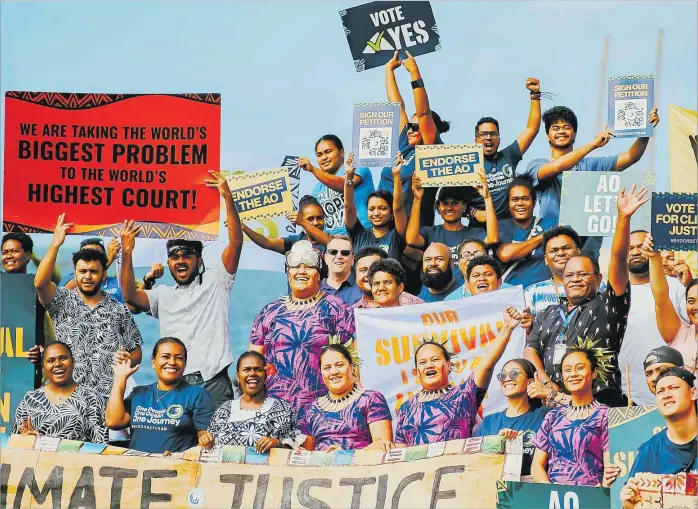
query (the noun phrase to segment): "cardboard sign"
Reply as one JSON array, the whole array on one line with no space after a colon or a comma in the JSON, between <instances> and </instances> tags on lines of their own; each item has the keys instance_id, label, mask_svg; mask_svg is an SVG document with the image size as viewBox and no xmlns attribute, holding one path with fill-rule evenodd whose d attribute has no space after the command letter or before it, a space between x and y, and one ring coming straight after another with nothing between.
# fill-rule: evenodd
<instances>
[{"instance_id":1,"label":"cardboard sign","mask_svg":"<svg viewBox=\"0 0 698 509\"><path fill-rule=\"evenodd\" d=\"M611 486L611 509L620 509L621 505L619 497L620 491L627 481L629 473L635 460L636 453L640 446L654 435L666 427L666 422L654 406L635 406L631 407L624 407L610 408L608 414L610 462L620 468L620 474Z\"/></svg>"},{"instance_id":2,"label":"cardboard sign","mask_svg":"<svg viewBox=\"0 0 698 509\"><path fill-rule=\"evenodd\" d=\"M405 49L415 56L441 50L440 38L430 3L426 1L377 1L344 10L339 12L357 73L358 72L382 66L393 57L394 51L398 50L400 59L406 58Z\"/></svg>"},{"instance_id":3,"label":"cardboard sign","mask_svg":"<svg viewBox=\"0 0 698 509\"><path fill-rule=\"evenodd\" d=\"M669 159L670 191L676 192L698 193L698 181L695 177L698 173L698 112L669 104Z\"/></svg>"},{"instance_id":4,"label":"cardboard sign","mask_svg":"<svg viewBox=\"0 0 698 509\"><path fill-rule=\"evenodd\" d=\"M653 193L652 198L651 215L652 219L651 230L656 250L695 251L698 247L698 194L670 193Z\"/></svg>"},{"instance_id":5,"label":"cardboard sign","mask_svg":"<svg viewBox=\"0 0 698 509\"><path fill-rule=\"evenodd\" d=\"M597 509L608 508L610 503L610 494L608 488L581 486L573 486L554 484L545 484L509 481L497 481L497 509L524 509L539 508L562 509Z\"/></svg>"},{"instance_id":6,"label":"cardboard sign","mask_svg":"<svg viewBox=\"0 0 698 509\"><path fill-rule=\"evenodd\" d=\"M133 219L143 225L141 237L217 240L221 196L217 190L206 187L204 181L210 169L218 170L220 162L220 94L142 95L7 92L5 98L5 156L3 228L8 231L52 232L58 216L65 212L65 221L76 224L68 233L101 236L117 236L124 219Z\"/></svg>"},{"instance_id":7,"label":"cardboard sign","mask_svg":"<svg viewBox=\"0 0 698 509\"><path fill-rule=\"evenodd\" d=\"M653 125L647 121L654 104L654 75L638 75L630 76L612 77L608 79L608 127L615 132L617 138L634 137L651 137L653 132Z\"/></svg>"},{"instance_id":8,"label":"cardboard sign","mask_svg":"<svg viewBox=\"0 0 698 509\"><path fill-rule=\"evenodd\" d=\"M39 451L33 436L12 435L2 451L0 474L0 506L5 507L54 507L59 508L90 507L118 509L152 507L163 508L309 508L341 509L362 507L421 508L494 508L496 503L496 482L502 475L509 454L504 454L502 437L484 437L442 443L440 448L423 446L389 451L371 450L294 453L290 450L272 449L270 454L257 454L253 448L224 446L212 454L202 455L199 447L166 458L105 445L61 440L55 452Z\"/></svg>"},{"instance_id":9,"label":"cardboard sign","mask_svg":"<svg viewBox=\"0 0 698 509\"><path fill-rule=\"evenodd\" d=\"M298 210L300 195L300 178L301 170L298 164L299 160L299 156L294 156L286 155L280 167L288 169L291 187L291 191L293 207L293 210L297 211ZM287 233L292 234L296 233L296 225L289 222L288 223L285 228Z\"/></svg>"},{"instance_id":10,"label":"cardboard sign","mask_svg":"<svg viewBox=\"0 0 698 509\"><path fill-rule=\"evenodd\" d=\"M391 167L399 147L400 104L396 103L380 102L376 103L360 103L354 104L353 124L353 152L356 159L356 166L381 167Z\"/></svg>"},{"instance_id":11,"label":"cardboard sign","mask_svg":"<svg viewBox=\"0 0 698 509\"><path fill-rule=\"evenodd\" d=\"M14 274L0 273L0 430L0 434L10 432L16 408L26 392L34 390L34 364L27 359L27 351L36 344L36 296L34 286L34 276L29 274Z\"/></svg>"},{"instance_id":12,"label":"cardboard sign","mask_svg":"<svg viewBox=\"0 0 698 509\"><path fill-rule=\"evenodd\" d=\"M480 181L476 171L484 169L483 163L484 159L482 145L478 144L470 145L430 145L424 146L420 145L415 147L416 169L420 174L424 187L460 186L472 186Z\"/></svg>"},{"instance_id":13,"label":"cardboard sign","mask_svg":"<svg viewBox=\"0 0 698 509\"><path fill-rule=\"evenodd\" d=\"M414 351L423 338L433 338L442 343L454 354L451 380L456 384L462 383L467 379L489 345L503 325L503 311L507 306L524 307L523 291L521 285L485 294L462 299L409 306L378 309L356 309L355 314L357 338L362 360L362 382L367 388L380 391L386 398L395 419L400 405L420 389L414 366ZM525 345L525 337L522 328L516 327L501 359L494 368L495 374L500 371L507 360L521 356ZM507 404L498 381L493 376L484 405L484 415L506 408Z\"/></svg>"},{"instance_id":14,"label":"cardboard sign","mask_svg":"<svg viewBox=\"0 0 698 509\"><path fill-rule=\"evenodd\" d=\"M291 211L293 207L288 171L286 167L249 173L235 174L228 178L230 188L241 220L245 220L283 215Z\"/></svg>"},{"instance_id":15,"label":"cardboard sign","mask_svg":"<svg viewBox=\"0 0 698 509\"><path fill-rule=\"evenodd\" d=\"M637 190L645 186L650 194L655 189L655 173L623 172L601 172L573 171L563 173L561 196L561 202L559 223L570 226L576 230L580 236L589 236L602 237L613 236L617 219L617 197L623 187L628 193L634 183ZM631 218L631 230L642 230L649 231L651 206L646 202Z\"/></svg>"}]
</instances>

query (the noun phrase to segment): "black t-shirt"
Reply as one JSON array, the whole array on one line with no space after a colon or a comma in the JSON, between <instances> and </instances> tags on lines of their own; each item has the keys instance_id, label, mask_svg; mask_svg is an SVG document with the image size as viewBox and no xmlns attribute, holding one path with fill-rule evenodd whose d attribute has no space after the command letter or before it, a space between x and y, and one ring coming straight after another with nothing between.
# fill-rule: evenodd
<instances>
[{"instance_id":1,"label":"black t-shirt","mask_svg":"<svg viewBox=\"0 0 698 509\"><path fill-rule=\"evenodd\" d=\"M502 219L511 217L508 206L507 192L507 188L515 177L515 171L518 164L522 158L522 154L517 140L502 150L498 152L494 158L484 160L484 167L487 177L488 186L495 210L496 215L498 219ZM469 206L483 211L485 207L484 200L477 191L476 187L465 187L464 191L466 195L467 202ZM471 226L485 227L484 223L477 223L472 219Z\"/></svg>"},{"instance_id":2,"label":"black t-shirt","mask_svg":"<svg viewBox=\"0 0 698 509\"><path fill-rule=\"evenodd\" d=\"M348 231L351 238L355 255L362 248L372 246L381 248L387 253L389 257L400 261L401 257L406 245L404 239L400 236L394 228L382 237L378 238L374 235L372 228L366 229L358 220L353 228Z\"/></svg>"}]
</instances>

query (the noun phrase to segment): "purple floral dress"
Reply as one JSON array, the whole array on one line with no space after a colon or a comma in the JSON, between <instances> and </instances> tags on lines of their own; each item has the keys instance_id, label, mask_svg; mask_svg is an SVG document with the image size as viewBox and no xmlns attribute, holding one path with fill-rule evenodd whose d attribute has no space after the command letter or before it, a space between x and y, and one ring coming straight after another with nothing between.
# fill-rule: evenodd
<instances>
[{"instance_id":1,"label":"purple floral dress","mask_svg":"<svg viewBox=\"0 0 698 509\"><path fill-rule=\"evenodd\" d=\"M344 408L338 411L329 411L321 408L321 402L317 400L308 409L306 417L308 432L315 438L316 450L325 450L330 446L336 444L345 450L365 448L373 442L368 424L384 420L392 421L391 413L385 398L380 392L369 390L360 390L358 397Z\"/></svg>"},{"instance_id":2,"label":"purple floral dress","mask_svg":"<svg viewBox=\"0 0 698 509\"><path fill-rule=\"evenodd\" d=\"M478 409L486 393L486 389L481 389L475 384L472 373L465 383L454 386L447 392L437 399L422 402L418 401L418 394L406 401L399 409L397 419L398 420L395 438L395 443L411 446L457 439L471 438L474 423Z\"/></svg>"},{"instance_id":3,"label":"purple floral dress","mask_svg":"<svg viewBox=\"0 0 698 509\"><path fill-rule=\"evenodd\" d=\"M586 419L570 421L565 414L566 406L553 408L546 416L534 440L533 446L548 454L548 477L552 483L585 486L595 486L602 482L604 468L603 453L609 451L608 430L608 406L601 405Z\"/></svg>"},{"instance_id":4,"label":"purple floral dress","mask_svg":"<svg viewBox=\"0 0 698 509\"><path fill-rule=\"evenodd\" d=\"M250 337L251 344L264 347L266 360L269 365L269 371L267 383L269 395L283 400L291 404L298 413L298 427L303 433L307 433L305 423L305 411L319 397L327 393L327 389L323 382L319 365L319 359L321 348L329 343L329 336L339 335L343 343L355 337L355 326L353 310L338 297L325 294L311 309L289 310L281 298L265 306L253 322Z\"/></svg>"}]
</instances>

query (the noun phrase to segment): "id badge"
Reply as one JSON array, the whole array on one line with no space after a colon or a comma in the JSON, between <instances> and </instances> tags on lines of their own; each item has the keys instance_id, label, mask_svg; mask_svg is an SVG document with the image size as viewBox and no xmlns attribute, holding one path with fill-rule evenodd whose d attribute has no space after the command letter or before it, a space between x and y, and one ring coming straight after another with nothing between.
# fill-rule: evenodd
<instances>
[{"instance_id":1,"label":"id badge","mask_svg":"<svg viewBox=\"0 0 698 509\"><path fill-rule=\"evenodd\" d=\"M558 336L554 349L553 362L554 365L561 365L562 359L565 354L567 350L567 346L564 335L560 335L562 336Z\"/></svg>"}]
</instances>

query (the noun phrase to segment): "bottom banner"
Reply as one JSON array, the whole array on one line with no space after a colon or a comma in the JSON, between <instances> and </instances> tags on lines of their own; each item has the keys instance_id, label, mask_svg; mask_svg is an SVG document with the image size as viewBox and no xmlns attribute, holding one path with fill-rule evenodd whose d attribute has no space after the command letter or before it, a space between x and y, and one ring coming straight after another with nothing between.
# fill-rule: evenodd
<instances>
[{"instance_id":1,"label":"bottom banner","mask_svg":"<svg viewBox=\"0 0 698 509\"><path fill-rule=\"evenodd\" d=\"M504 481L498 481L497 486L497 509L608 509L610 505L610 491L606 488L558 485L560 484L546 484Z\"/></svg>"}]
</instances>

